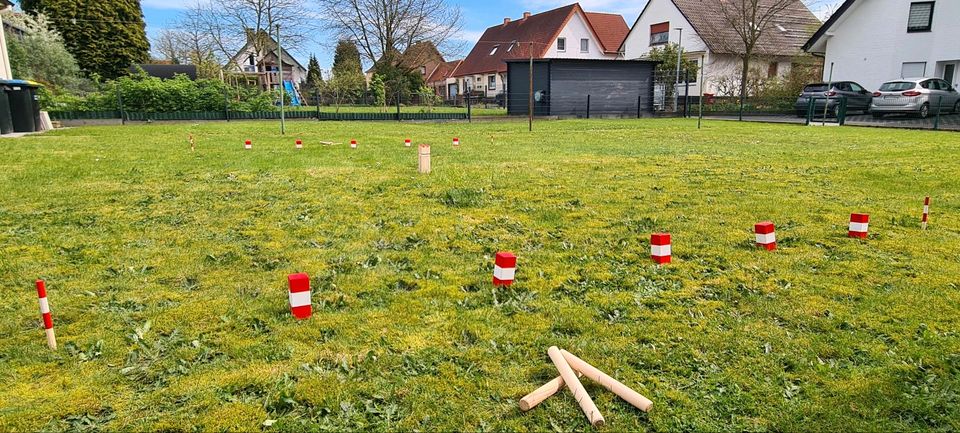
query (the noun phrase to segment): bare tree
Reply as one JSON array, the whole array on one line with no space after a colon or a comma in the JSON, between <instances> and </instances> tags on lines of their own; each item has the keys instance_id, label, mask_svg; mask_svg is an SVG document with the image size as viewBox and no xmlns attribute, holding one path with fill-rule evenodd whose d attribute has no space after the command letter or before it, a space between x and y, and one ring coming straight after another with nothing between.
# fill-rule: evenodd
<instances>
[{"instance_id":1,"label":"bare tree","mask_svg":"<svg viewBox=\"0 0 960 433\"><path fill-rule=\"evenodd\" d=\"M165 29L154 38L151 44L155 57L159 59L169 61L175 64L183 63L187 59L188 54L181 43L181 35L175 30L169 29Z\"/></svg>"},{"instance_id":2,"label":"bare tree","mask_svg":"<svg viewBox=\"0 0 960 433\"><path fill-rule=\"evenodd\" d=\"M366 59L371 63L375 63L385 56L392 57L405 51L410 46L418 42L427 41L432 42L443 54L458 51L460 42L455 38L462 25L462 14L460 8L444 0L317 0L319 8L335 35L334 40L343 39L355 41Z\"/></svg>"},{"instance_id":3,"label":"bare tree","mask_svg":"<svg viewBox=\"0 0 960 433\"><path fill-rule=\"evenodd\" d=\"M781 22L792 27L806 25L805 22L820 23L808 8L826 2L825 0L710 0L703 3L716 20L703 20L705 25L700 32L703 37L707 38L720 49L737 55L741 59L740 80L740 113L741 117L746 96L751 63L758 51L765 55L797 55L782 49L788 45L777 39L775 29L781 33L786 29Z\"/></svg>"},{"instance_id":4,"label":"bare tree","mask_svg":"<svg viewBox=\"0 0 960 433\"><path fill-rule=\"evenodd\" d=\"M198 0L197 4L181 15L178 27L191 36L194 42L209 45L218 56L229 63L241 48L249 42L257 58L257 62L262 62L266 52L274 48L274 40L277 24L282 27L284 47L290 51L299 51L300 47L310 39L315 17L305 5L303 0L222 0L203 2Z\"/></svg>"}]
</instances>

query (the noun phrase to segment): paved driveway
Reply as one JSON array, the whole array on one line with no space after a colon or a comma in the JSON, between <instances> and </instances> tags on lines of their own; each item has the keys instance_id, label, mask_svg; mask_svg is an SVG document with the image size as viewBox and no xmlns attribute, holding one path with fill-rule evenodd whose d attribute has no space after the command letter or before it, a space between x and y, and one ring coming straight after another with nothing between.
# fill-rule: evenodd
<instances>
[{"instance_id":1,"label":"paved driveway","mask_svg":"<svg viewBox=\"0 0 960 433\"><path fill-rule=\"evenodd\" d=\"M921 119L914 116L896 115L889 115L879 119L874 118L870 115L852 115L847 117L846 123L850 125L903 128L926 129L933 129L937 121L934 115L926 119ZM941 115L937 126L939 129L948 130L960 131L960 114L950 114L948 115Z\"/></svg>"}]
</instances>

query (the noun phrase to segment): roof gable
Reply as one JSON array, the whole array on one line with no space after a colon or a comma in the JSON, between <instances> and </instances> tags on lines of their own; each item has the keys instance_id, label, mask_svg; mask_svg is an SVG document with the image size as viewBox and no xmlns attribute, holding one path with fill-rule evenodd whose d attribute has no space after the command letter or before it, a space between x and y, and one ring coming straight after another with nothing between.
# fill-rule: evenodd
<instances>
[{"instance_id":1,"label":"roof gable","mask_svg":"<svg viewBox=\"0 0 960 433\"><path fill-rule=\"evenodd\" d=\"M503 24L490 27L485 31L461 65L457 75L466 75L490 72L506 72L505 60L517 58L541 57L556 36L566 24L574 10L580 7L577 3L562 7Z\"/></svg>"},{"instance_id":2,"label":"roof gable","mask_svg":"<svg viewBox=\"0 0 960 433\"><path fill-rule=\"evenodd\" d=\"M593 31L605 53L617 53L630 30L625 20L622 15L616 14L589 12L585 12L586 21Z\"/></svg>"},{"instance_id":3,"label":"roof gable","mask_svg":"<svg viewBox=\"0 0 960 433\"><path fill-rule=\"evenodd\" d=\"M850 7L854 4L855 0L846 0L810 38L801 48L805 51L809 51L826 33L843 15Z\"/></svg>"}]
</instances>

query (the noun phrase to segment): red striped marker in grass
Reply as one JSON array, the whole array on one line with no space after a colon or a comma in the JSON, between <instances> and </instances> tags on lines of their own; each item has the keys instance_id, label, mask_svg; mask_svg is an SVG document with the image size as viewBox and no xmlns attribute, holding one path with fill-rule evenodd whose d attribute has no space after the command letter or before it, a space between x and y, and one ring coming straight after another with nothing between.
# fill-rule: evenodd
<instances>
[{"instance_id":1,"label":"red striped marker in grass","mask_svg":"<svg viewBox=\"0 0 960 433\"><path fill-rule=\"evenodd\" d=\"M350 145L351 148L356 149L358 145L356 140L351 140Z\"/></svg>"},{"instance_id":2,"label":"red striped marker in grass","mask_svg":"<svg viewBox=\"0 0 960 433\"><path fill-rule=\"evenodd\" d=\"M854 213L851 214L848 232L848 236L865 239L868 237L869 219L869 214L862 214Z\"/></svg>"},{"instance_id":3,"label":"red striped marker in grass","mask_svg":"<svg viewBox=\"0 0 960 433\"><path fill-rule=\"evenodd\" d=\"M48 346L51 350L56 350L57 346L49 304L47 299L47 295L44 280L36 280L36 284L39 300L39 305L46 334Z\"/></svg>"},{"instance_id":4,"label":"red striped marker in grass","mask_svg":"<svg viewBox=\"0 0 960 433\"><path fill-rule=\"evenodd\" d=\"M458 147L460 146L460 142L459 138L453 138L452 144L454 147Z\"/></svg>"},{"instance_id":5,"label":"red striped marker in grass","mask_svg":"<svg viewBox=\"0 0 960 433\"><path fill-rule=\"evenodd\" d=\"M925 230L927 229L930 200L930 198L928 195L925 199L923 208L922 223L922 229Z\"/></svg>"},{"instance_id":6,"label":"red striped marker in grass","mask_svg":"<svg viewBox=\"0 0 960 433\"><path fill-rule=\"evenodd\" d=\"M513 283L515 276L517 261L516 256L510 252L498 252L495 257L495 265L493 273L493 286L509 286Z\"/></svg>"},{"instance_id":7,"label":"red striped marker in grass","mask_svg":"<svg viewBox=\"0 0 960 433\"><path fill-rule=\"evenodd\" d=\"M756 244L770 251L776 250L777 247L775 233L775 224L769 221L766 221L755 224Z\"/></svg>"},{"instance_id":8,"label":"red striped marker in grass","mask_svg":"<svg viewBox=\"0 0 960 433\"><path fill-rule=\"evenodd\" d=\"M301 149L303 148L303 144L301 139L300 141L299 139L295 141L295 148L297 149Z\"/></svg>"},{"instance_id":9,"label":"red striped marker in grass","mask_svg":"<svg viewBox=\"0 0 960 433\"><path fill-rule=\"evenodd\" d=\"M244 148L247 150L251 150L252 148L252 144L251 140L246 140L244 144Z\"/></svg>"},{"instance_id":10,"label":"red striped marker in grass","mask_svg":"<svg viewBox=\"0 0 960 433\"><path fill-rule=\"evenodd\" d=\"M407 147L411 147L412 145L412 141L409 139L405 139L404 142L404 146Z\"/></svg>"},{"instance_id":11,"label":"red striped marker in grass","mask_svg":"<svg viewBox=\"0 0 960 433\"><path fill-rule=\"evenodd\" d=\"M301 320L309 318L312 313L312 309L310 287L309 276L304 273L297 273L288 276L289 290L289 300L292 315L297 319Z\"/></svg>"},{"instance_id":12,"label":"red striped marker in grass","mask_svg":"<svg viewBox=\"0 0 960 433\"><path fill-rule=\"evenodd\" d=\"M672 253L671 236L669 233L655 233L651 235L651 257L654 262L658 264L667 264L671 262Z\"/></svg>"}]
</instances>

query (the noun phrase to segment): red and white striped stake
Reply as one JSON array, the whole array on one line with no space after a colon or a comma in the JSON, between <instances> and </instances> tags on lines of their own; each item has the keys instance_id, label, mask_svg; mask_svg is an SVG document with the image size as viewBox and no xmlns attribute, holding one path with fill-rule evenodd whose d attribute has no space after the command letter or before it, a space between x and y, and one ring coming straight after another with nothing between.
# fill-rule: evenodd
<instances>
[{"instance_id":1,"label":"red and white striped stake","mask_svg":"<svg viewBox=\"0 0 960 433\"><path fill-rule=\"evenodd\" d=\"M244 144L244 148L247 150L253 149L252 148L252 144L251 140L246 140Z\"/></svg>"},{"instance_id":2,"label":"red and white striped stake","mask_svg":"<svg viewBox=\"0 0 960 433\"><path fill-rule=\"evenodd\" d=\"M412 141L409 139L405 139L404 143L405 147L411 147L412 145Z\"/></svg>"},{"instance_id":3,"label":"red and white striped stake","mask_svg":"<svg viewBox=\"0 0 960 433\"><path fill-rule=\"evenodd\" d=\"M350 145L351 148L356 149L357 147L357 141L355 140L351 140Z\"/></svg>"},{"instance_id":4,"label":"red and white striped stake","mask_svg":"<svg viewBox=\"0 0 960 433\"><path fill-rule=\"evenodd\" d=\"M498 252L495 257L495 264L493 274L493 286L509 286L513 283L515 276L517 261L516 256L510 252Z\"/></svg>"},{"instance_id":5,"label":"red and white striped stake","mask_svg":"<svg viewBox=\"0 0 960 433\"><path fill-rule=\"evenodd\" d=\"M869 214L861 214L853 213L850 217L848 236L851 237L863 238L864 239L868 237L869 219Z\"/></svg>"},{"instance_id":6,"label":"red and white striped stake","mask_svg":"<svg viewBox=\"0 0 960 433\"><path fill-rule=\"evenodd\" d=\"M775 227L773 222L766 221L755 224L756 244L770 251L776 250L777 247L775 233Z\"/></svg>"},{"instance_id":7,"label":"red and white striped stake","mask_svg":"<svg viewBox=\"0 0 960 433\"><path fill-rule=\"evenodd\" d=\"M666 264L671 262L672 253L671 240L671 235L668 233L655 233L651 235L651 257L654 262L658 264Z\"/></svg>"},{"instance_id":8,"label":"red and white striped stake","mask_svg":"<svg viewBox=\"0 0 960 433\"><path fill-rule=\"evenodd\" d=\"M922 229L925 230L927 229L930 200L930 198L928 195L925 199L923 208L922 223Z\"/></svg>"},{"instance_id":9,"label":"red and white striped stake","mask_svg":"<svg viewBox=\"0 0 960 433\"><path fill-rule=\"evenodd\" d=\"M303 147L303 145L302 140L299 139L295 141L295 148L298 149L302 149Z\"/></svg>"},{"instance_id":10,"label":"red and white striped stake","mask_svg":"<svg viewBox=\"0 0 960 433\"><path fill-rule=\"evenodd\" d=\"M453 138L452 144L454 147L458 147L460 146L460 142L459 138Z\"/></svg>"},{"instance_id":11,"label":"red and white striped stake","mask_svg":"<svg viewBox=\"0 0 960 433\"><path fill-rule=\"evenodd\" d=\"M288 276L289 290L289 300L292 315L297 319L301 320L309 318L312 313L312 308L310 287L309 276L304 273L297 273Z\"/></svg>"},{"instance_id":12,"label":"red and white striped stake","mask_svg":"<svg viewBox=\"0 0 960 433\"><path fill-rule=\"evenodd\" d=\"M47 298L46 290L44 281L38 279L36 282L36 286L39 298L39 305L46 334L48 346L51 350L56 350L57 346L49 304Z\"/></svg>"}]
</instances>

